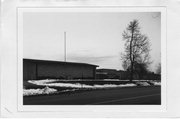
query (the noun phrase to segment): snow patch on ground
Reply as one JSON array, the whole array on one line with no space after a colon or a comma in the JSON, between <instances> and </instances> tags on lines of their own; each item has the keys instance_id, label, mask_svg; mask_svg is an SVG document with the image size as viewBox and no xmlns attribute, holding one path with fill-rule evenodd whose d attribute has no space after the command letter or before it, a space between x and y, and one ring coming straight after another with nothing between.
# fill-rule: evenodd
<instances>
[{"instance_id":1,"label":"snow patch on ground","mask_svg":"<svg viewBox=\"0 0 180 119\"><path fill-rule=\"evenodd\" d=\"M161 82L151 81L150 81L153 85L157 86L161 86Z\"/></svg>"},{"instance_id":2,"label":"snow patch on ground","mask_svg":"<svg viewBox=\"0 0 180 119\"><path fill-rule=\"evenodd\" d=\"M23 96L37 95L44 94L52 94L57 92L57 90L52 88L46 87L42 89L23 89Z\"/></svg>"},{"instance_id":3,"label":"snow patch on ground","mask_svg":"<svg viewBox=\"0 0 180 119\"><path fill-rule=\"evenodd\" d=\"M112 84L98 85L95 85L92 87L97 88L107 88L120 87L129 87L136 86L136 84L130 83L128 84L122 84L118 85Z\"/></svg>"},{"instance_id":4,"label":"snow patch on ground","mask_svg":"<svg viewBox=\"0 0 180 119\"><path fill-rule=\"evenodd\" d=\"M58 79L46 79L42 80L30 80L27 82L37 85L42 86L46 86L45 88L41 89L24 89L23 91L23 95L26 96L34 95L49 94L65 92L70 92L75 91L81 89L104 89L108 88L125 87L142 86L150 86L150 83L156 86L160 86L161 84L161 82L155 81L150 80L148 84L148 82L140 81L134 82L136 83L120 84L109 84L99 85L97 84L93 85L89 85L77 83L59 83L59 82L57 83L56 81L61 81ZM72 88L74 89L70 89L59 91L58 90L53 88L48 88L51 87L59 87Z\"/></svg>"},{"instance_id":5,"label":"snow patch on ground","mask_svg":"<svg viewBox=\"0 0 180 119\"><path fill-rule=\"evenodd\" d=\"M51 80L45 79L47 80L29 80L28 82L36 85L47 86L63 87L80 88L86 88L93 89L102 88L106 88L121 87L126 87L137 86L137 85L132 83L126 84L122 84L118 85L112 84L98 85L92 85L94 86L90 85L83 84L77 83L72 84L74 83L53 83L53 82L58 80ZM50 83L51 81L52 83Z\"/></svg>"},{"instance_id":6,"label":"snow patch on ground","mask_svg":"<svg viewBox=\"0 0 180 119\"><path fill-rule=\"evenodd\" d=\"M137 85L144 86L150 86L150 84L146 82L136 82Z\"/></svg>"},{"instance_id":7,"label":"snow patch on ground","mask_svg":"<svg viewBox=\"0 0 180 119\"><path fill-rule=\"evenodd\" d=\"M119 80L119 79L103 79L104 81L126 81L126 80ZM128 80L127 81L128 81Z\"/></svg>"},{"instance_id":8,"label":"snow patch on ground","mask_svg":"<svg viewBox=\"0 0 180 119\"><path fill-rule=\"evenodd\" d=\"M33 84L40 85L41 85L53 82L58 81L60 80L57 79L46 79L42 80L29 80L28 82Z\"/></svg>"}]
</instances>

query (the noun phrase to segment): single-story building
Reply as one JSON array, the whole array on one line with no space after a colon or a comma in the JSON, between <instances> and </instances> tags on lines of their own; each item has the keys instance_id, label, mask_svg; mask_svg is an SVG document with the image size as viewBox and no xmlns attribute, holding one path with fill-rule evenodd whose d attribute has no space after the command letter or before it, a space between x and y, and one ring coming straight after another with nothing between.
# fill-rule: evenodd
<instances>
[{"instance_id":1,"label":"single-story building","mask_svg":"<svg viewBox=\"0 0 180 119\"><path fill-rule=\"evenodd\" d=\"M24 81L31 80L35 80L47 78L64 79L95 79L96 77L96 67L99 67L96 65L84 63L67 62L57 61L44 60L30 59L23 59L23 79Z\"/></svg>"},{"instance_id":2,"label":"single-story building","mask_svg":"<svg viewBox=\"0 0 180 119\"><path fill-rule=\"evenodd\" d=\"M129 73L127 71L112 69L97 69L96 72L96 78L101 79L114 79L127 80L128 78Z\"/></svg>"}]
</instances>

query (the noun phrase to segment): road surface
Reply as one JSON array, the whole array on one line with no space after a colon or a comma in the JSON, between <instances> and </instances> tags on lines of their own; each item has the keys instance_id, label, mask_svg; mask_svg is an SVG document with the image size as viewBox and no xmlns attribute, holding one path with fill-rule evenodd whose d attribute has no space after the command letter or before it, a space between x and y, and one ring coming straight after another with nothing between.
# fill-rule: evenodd
<instances>
[{"instance_id":1,"label":"road surface","mask_svg":"<svg viewBox=\"0 0 180 119\"><path fill-rule=\"evenodd\" d=\"M81 92L73 93L62 94L52 95L34 96L26 97L23 98L23 104L26 105L160 105L161 103L161 87L159 86L150 86L148 87L135 87L121 88L105 89L89 91L85 91Z\"/></svg>"}]
</instances>

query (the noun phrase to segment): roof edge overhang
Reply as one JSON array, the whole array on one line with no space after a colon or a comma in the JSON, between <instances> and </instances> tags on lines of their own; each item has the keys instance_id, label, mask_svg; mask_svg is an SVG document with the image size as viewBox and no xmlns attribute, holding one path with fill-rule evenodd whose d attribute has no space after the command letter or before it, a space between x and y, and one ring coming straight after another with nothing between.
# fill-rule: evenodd
<instances>
[{"instance_id":1,"label":"roof edge overhang","mask_svg":"<svg viewBox=\"0 0 180 119\"><path fill-rule=\"evenodd\" d=\"M26 61L37 62L42 62L53 63L57 63L70 64L84 65L85 65L97 67L100 67L97 65L87 63L73 62L68 62L53 60L49 60L35 59L27 58L23 58L23 62L25 59Z\"/></svg>"}]
</instances>

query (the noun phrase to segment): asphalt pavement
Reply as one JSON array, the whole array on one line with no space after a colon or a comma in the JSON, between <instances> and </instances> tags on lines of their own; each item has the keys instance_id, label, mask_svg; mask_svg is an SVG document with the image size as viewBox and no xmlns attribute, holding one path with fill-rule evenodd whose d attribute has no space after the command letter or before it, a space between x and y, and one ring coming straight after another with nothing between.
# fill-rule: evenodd
<instances>
[{"instance_id":1,"label":"asphalt pavement","mask_svg":"<svg viewBox=\"0 0 180 119\"><path fill-rule=\"evenodd\" d=\"M145 87L137 87L119 88L107 89L95 90L70 93L65 94L67 93L52 95L45 95L37 96L23 97L23 104L26 105L160 105L161 103L161 87L159 86L147 86Z\"/></svg>"}]
</instances>

